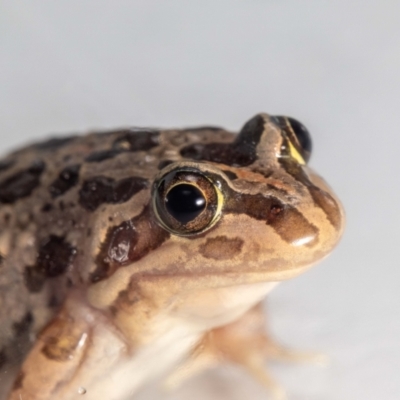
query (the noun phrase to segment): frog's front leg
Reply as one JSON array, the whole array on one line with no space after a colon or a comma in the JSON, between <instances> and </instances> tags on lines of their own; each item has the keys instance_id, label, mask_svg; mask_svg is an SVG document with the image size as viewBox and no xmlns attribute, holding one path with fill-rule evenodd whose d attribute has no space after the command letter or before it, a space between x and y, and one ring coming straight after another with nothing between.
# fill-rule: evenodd
<instances>
[{"instance_id":1,"label":"frog's front leg","mask_svg":"<svg viewBox=\"0 0 400 400\"><path fill-rule=\"evenodd\" d=\"M266 316L261 303L259 303L240 318L232 323L212 330L206 333L194 349L186 362L170 375L165 383L167 387L175 387L188 377L205 369L224 363L233 363L241 366L246 370L270 391L273 399L280 400L286 399L285 390L274 379L269 373L266 363L266 359L294 362L314 362L321 363L326 360L322 354L293 350L281 345L272 339L266 329Z\"/></svg>"},{"instance_id":2,"label":"frog's front leg","mask_svg":"<svg viewBox=\"0 0 400 400\"><path fill-rule=\"evenodd\" d=\"M99 312L86 305L78 298L73 296L67 300L57 316L50 323L39 336L23 364L8 398L10 400L46 400L50 399L65 400L81 399L81 395L90 390L91 385L98 379L98 373L107 373L107 369L126 352L126 347L116 332L112 332L103 315Z\"/></svg>"}]
</instances>

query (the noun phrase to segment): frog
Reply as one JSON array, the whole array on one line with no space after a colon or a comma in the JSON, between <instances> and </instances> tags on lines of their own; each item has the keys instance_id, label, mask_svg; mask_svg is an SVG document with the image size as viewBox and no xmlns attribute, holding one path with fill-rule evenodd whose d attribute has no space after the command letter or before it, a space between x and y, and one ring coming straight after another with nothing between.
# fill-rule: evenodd
<instances>
[{"instance_id":1,"label":"frog","mask_svg":"<svg viewBox=\"0 0 400 400\"><path fill-rule=\"evenodd\" d=\"M176 129L124 128L51 138L14 151L0 161L0 400L49 400L97 399L130 400L141 387L163 376L171 387L208 367L226 362L242 366L266 386L274 399L285 399L285 391L268 373L264 361L269 357L292 359L300 356L274 342L266 331L262 302L271 290L281 282L298 276L329 255L340 239L344 228L344 210L339 200L325 181L308 164L312 149L311 137L306 127L294 118L261 113L248 120L238 133L212 126Z\"/></svg>"}]
</instances>

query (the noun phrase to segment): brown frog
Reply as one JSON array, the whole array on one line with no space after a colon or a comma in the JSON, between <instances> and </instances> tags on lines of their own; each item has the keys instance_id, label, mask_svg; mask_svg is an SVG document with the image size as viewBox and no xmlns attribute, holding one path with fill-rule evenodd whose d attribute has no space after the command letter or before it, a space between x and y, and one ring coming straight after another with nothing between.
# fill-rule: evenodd
<instances>
[{"instance_id":1,"label":"brown frog","mask_svg":"<svg viewBox=\"0 0 400 400\"><path fill-rule=\"evenodd\" d=\"M133 128L48 140L14 152L0 161L0 400L66 400L82 398L128 400L139 387L153 378L175 368L169 379L170 385L214 362L231 361L242 365L262 381L276 398L284 398L284 392L269 376L263 365L265 356L292 358L298 357L273 343L264 332L264 316L259 303L278 282L297 276L329 254L342 234L344 219L340 203L325 182L307 166L311 151L311 141L307 128L292 118L259 114L246 123L238 135L216 127L162 130Z\"/></svg>"}]
</instances>

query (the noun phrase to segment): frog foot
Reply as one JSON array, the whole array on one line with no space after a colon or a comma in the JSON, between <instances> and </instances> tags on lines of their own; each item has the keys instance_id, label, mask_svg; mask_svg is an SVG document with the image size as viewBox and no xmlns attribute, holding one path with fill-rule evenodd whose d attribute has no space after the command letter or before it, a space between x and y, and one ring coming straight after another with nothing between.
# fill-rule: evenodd
<instances>
[{"instance_id":1,"label":"frog foot","mask_svg":"<svg viewBox=\"0 0 400 400\"><path fill-rule=\"evenodd\" d=\"M207 332L191 353L190 357L164 381L167 388L174 388L189 377L206 369L222 363L231 363L239 365L246 370L269 391L274 400L282 400L287 399L285 391L281 385L274 380L265 364L265 358L269 359L288 362L310 362L325 365L329 359L324 354L291 350L273 341L265 330L266 320L261 303L251 309L238 320L225 326L217 328Z\"/></svg>"}]
</instances>

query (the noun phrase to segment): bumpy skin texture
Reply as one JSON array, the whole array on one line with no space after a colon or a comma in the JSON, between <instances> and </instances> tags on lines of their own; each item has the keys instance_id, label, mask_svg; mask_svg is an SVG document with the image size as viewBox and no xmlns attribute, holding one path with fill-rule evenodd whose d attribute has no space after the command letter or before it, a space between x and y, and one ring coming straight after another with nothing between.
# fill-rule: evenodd
<instances>
[{"instance_id":1,"label":"bumpy skin texture","mask_svg":"<svg viewBox=\"0 0 400 400\"><path fill-rule=\"evenodd\" d=\"M210 330L232 322L260 301L276 282L296 276L327 255L340 238L343 227L343 214L340 204L323 180L295 157L284 151L287 147L281 126L267 114L259 114L246 124L238 136L222 129L209 127L177 130L127 129L52 140L27 147L11 154L0 162L0 399L34 400L55 398L63 400L79 398L78 389L85 386L87 399L104 398L123 400L142 384L175 364ZM218 187L222 200L220 216L213 226L196 235L183 236L172 233L161 224L154 207L155 186L165 174L183 167L202 172ZM14 388L9 396L5 393L14 378Z\"/></svg>"}]
</instances>

